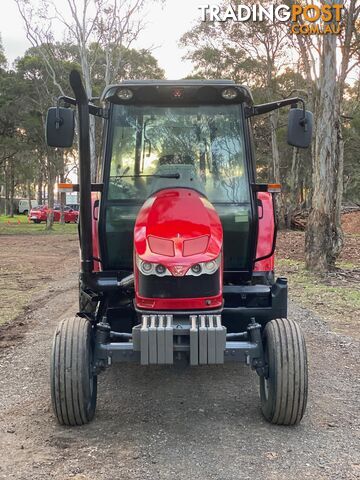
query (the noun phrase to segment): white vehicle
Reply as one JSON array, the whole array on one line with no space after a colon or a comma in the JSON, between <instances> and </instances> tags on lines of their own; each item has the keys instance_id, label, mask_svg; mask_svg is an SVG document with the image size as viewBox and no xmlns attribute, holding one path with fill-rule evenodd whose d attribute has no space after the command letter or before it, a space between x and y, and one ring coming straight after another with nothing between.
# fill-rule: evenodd
<instances>
[{"instance_id":1,"label":"white vehicle","mask_svg":"<svg viewBox=\"0 0 360 480\"><path fill-rule=\"evenodd\" d=\"M30 209L29 208L29 201L26 199L20 199L19 201L18 210L19 214L28 214ZM31 200L31 208L37 207L38 206L38 202L35 200Z\"/></svg>"}]
</instances>

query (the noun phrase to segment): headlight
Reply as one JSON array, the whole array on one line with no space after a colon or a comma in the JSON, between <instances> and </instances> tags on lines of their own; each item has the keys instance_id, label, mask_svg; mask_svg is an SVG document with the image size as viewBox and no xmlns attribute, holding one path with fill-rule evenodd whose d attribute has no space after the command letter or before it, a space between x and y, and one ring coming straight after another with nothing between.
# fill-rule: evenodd
<instances>
[{"instance_id":1,"label":"headlight","mask_svg":"<svg viewBox=\"0 0 360 480\"><path fill-rule=\"evenodd\" d=\"M207 274L211 275L217 271L221 263L221 253L217 258L208 262L204 262L196 264L191 267L186 274L187 275L195 275L195 276L203 274Z\"/></svg>"},{"instance_id":2,"label":"headlight","mask_svg":"<svg viewBox=\"0 0 360 480\"><path fill-rule=\"evenodd\" d=\"M215 260L211 261L204 264L204 268L207 273L211 274L215 272L217 270L218 266Z\"/></svg>"},{"instance_id":3,"label":"headlight","mask_svg":"<svg viewBox=\"0 0 360 480\"><path fill-rule=\"evenodd\" d=\"M126 88L119 88L116 93L119 99L120 98L122 100L131 100L133 96L133 92L130 89Z\"/></svg>"},{"instance_id":4,"label":"headlight","mask_svg":"<svg viewBox=\"0 0 360 480\"><path fill-rule=\"evenodd\" d=\"M136 263L138 268L143 275L154 275L159 276L172 275L169 271L164 265L160 264L152 263L141 260L136 254Z\"/></svg>"},{"instance_id":5,"label":"headlight","mask_svg":"<svg viewBox=\"0 0 360 480\"><path fill-rule=\"evenodd\" d=\"M160 276L162 276L166 274L166 267L162 266L164 265L159 264L157 266L156 264L155 270L156 274Z\"/></svg>"},{"instance_id":6,"label":"headlight","mask_svg":"<svg viewBox=\"0 0 360 480\"><path fill-rule=\"evenodd\" d=\"M141 261L139 267L140 265L140 270L143 274L148 275L152 274L154 269L154 265L148 262Z\"/></svg>"},{"instance_id":7,"label":"headlight","mask_svg":"<svg viewBox=\"0 0 360 480\"><path fill-rule=\"evenodd\" d=\"M203 274L207 274L209 275L213 274L218 270L221 263L221 253L216 259L206 262L202 262L195 264L190 267L183 266L186 272L185 276L199 276ZM143 275L155 275L159 277L168 276L174 275L170 272L176 267L170 267L169 266L170 270L163 265L156 263L152 263L141 260L136 254L136 264L138 268ZM183 272L180 276L184 275Z\"/></svg>"},{"instance_id":8,"label":"headlight","mask_svg":"<svg viewBox=\"0 0 360 480\"><path fill-rule=\"evenodd\" d=\"M192 273L196 275L200 275L202 272L202 268L200 264L196 264L191 267L191 269Z\"/></svg>"},{"instance_id":9,"label":"headlight","mask_svg":"<svg viewBox=\"0 0 360 480\"><path fill-rule=\"evenodd\" d=\"M237 89L233 88L227 88L222 91L222 97L227 100L231 100L235 99L238 95L238 93Z\"/></svg>"}]
</instances>

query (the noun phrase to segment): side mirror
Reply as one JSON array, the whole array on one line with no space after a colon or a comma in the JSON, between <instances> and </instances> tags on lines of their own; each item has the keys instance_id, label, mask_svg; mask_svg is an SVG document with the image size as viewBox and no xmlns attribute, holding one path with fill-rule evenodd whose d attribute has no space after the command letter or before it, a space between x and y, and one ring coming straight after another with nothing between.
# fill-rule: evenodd
<instances>
[{"instance_id":1,"label":"side mirror","mask_svg":"<svg viewBox=\"0 0 360 480\"><path fill-rule=\"evenodd\" d=\"M289 113L288 122L288 130L287 141L289 145L300 148L307 148L311 143L312 138L313 122L313 114L309 111L305 111L305 118L304 115L304 110L299 108L291 108Z\"/></svg>"},{"instance_id":2,"label":"side mirror","mask_svg":"<svg viewBox=\"0 0 360 480\"><path fill-rule=\"evenodd\" d=\"M75 118L74 111L68 108L60 107L53 107L48 110L46 124L46 142L51 147L68 148L72 146L74 138L75 122Z\"/></svg>"}]
</instances>

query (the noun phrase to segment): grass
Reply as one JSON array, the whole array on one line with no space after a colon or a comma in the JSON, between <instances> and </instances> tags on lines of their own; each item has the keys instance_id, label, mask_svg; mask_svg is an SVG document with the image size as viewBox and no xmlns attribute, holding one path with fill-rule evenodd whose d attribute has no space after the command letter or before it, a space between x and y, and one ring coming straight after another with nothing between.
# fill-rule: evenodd
<instances>
[{"instance_id":1,"label":"grass","mask_svg":"<svg viewBox=\"0 0 360 480\"><path fill-rule=\"evenodd\" d=\"M13 219L8 216L4 215L0 215L0 224L10 222L11 224L15 224L20 221L23 225L23 223L28 223L28 216L26 215L21 214L17 215L14 215Z\"/></svg>"},{"instance_id":2,"label":"grass","mask_svg":"<svg viewBox=\"0 0 360 480\"><path fill-rule=\"evenodd\" d=\"M0 235L50 235L54 234L58 235L65 234L76 234L78 230L77 224L64 224L54 223L53 229L49 231L45 229L45 223L35 224L33 222L29 223L27 215L14 215L14 219L4 215L0 215Z\"/></svg>"},{"instance_id":3,"label":"grass","mask_svg":"<svg viewBox=\"0 0 360 480\"><path fill-rule=\"evenodd\" d=\"M341 272L345 274L348 270L348 276L333 276L327 275L321 276L313 274L305 269L304 262L286 259L277 259L277 274L287 276L289 283L289 297L297 300L300 304L326 320L334 331L351 335L356 336L358 317L360 309L360 292L359 285L350 281L351 270L355 267L352 263L346 262L341 265Z\"/></svg>"}]
</instances>

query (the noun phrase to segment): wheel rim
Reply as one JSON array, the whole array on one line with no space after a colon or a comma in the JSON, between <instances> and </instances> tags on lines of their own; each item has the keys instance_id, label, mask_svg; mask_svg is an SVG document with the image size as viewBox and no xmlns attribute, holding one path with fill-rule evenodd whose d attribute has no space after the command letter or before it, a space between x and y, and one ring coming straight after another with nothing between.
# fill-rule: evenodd
<instances>
[{"instance_id":1,"label":"wheel rim","mask_svg":"<svg viewBox=\"0 0 360 480\"><path fill-rule=\"evenodd\" d=\"M89 404L89 408L90 408L93 395L94 391L94 383L93 364L93 352L91 348L91 353L89 365L89 387L90 393Z\"/></svg>"},{"instance_id":2,"label":"wheel rim","mask_svg":"<svg viewBox=\"0 0 360 480\"><path fill-rule=\"evenodd\" d=\"M263 377L263 386L264 386L263 390L266 402L269 398L270 383L269 378L269 358L267 344L265 344L264 348L264 352L265 370L266 372Z\"/></svg>"},{"instance_id":3,"label":"wheel rim","mask_svg":"<svg viewBox=\"0 0 360 480\"><path fill-rule=\"evenodd\" d=\"M269 384L268 380L264 375L264 392L265 400L267 401L269 397Z\"/></svg>"},{"instance_id":4,"label":"wheel rim","mask_svg":"<svg viewBox=\"0 0 360 480\"><path fill-rule=\"evenodd\" d=\"M88 368L89 384L89 395L87 408L90 415L92 413L91 412L94 408L94 395L96 398L96 392L94 368L94 339L92 338L90 342L89 362L88 364L89 370Z\"/></svg>"}]
</instances>

